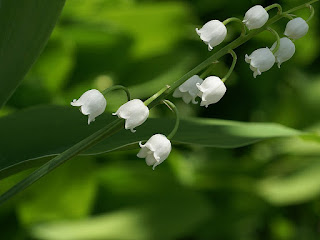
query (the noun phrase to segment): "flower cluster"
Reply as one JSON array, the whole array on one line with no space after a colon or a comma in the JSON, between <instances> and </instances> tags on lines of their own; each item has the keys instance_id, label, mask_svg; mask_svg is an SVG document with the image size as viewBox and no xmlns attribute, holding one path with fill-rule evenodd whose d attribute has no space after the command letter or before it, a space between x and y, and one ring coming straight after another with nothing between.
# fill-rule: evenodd
<instances>
[{"instance_id":1,"label":"flower cluster","mask_svg":"<svg viewBox=\"0 0 320 240\"><path fill-rule=\"evenodd\" d=\"M277 62L279 69L283 62L287 61L294 55L295 51L295 46L292 40L300 38L304 36L308 31L308 24L302 18L298 17L291 20L287 23L284 33L285 37L283 37L277 41L272 45L271 49L267 48L261 48L254 51L249 55L245 55L245 61L250 64L250 68L253 72L254 79L257 75L261 75L261 73L269 70ZM261 19L264 18L266 23L267 19L265 16L265 12L259 7L260 10L254 8L258 7L256 6L248 10L246 14L247 18L246 17L244 21L250 31L250 28L247 23L259 16ZM277 33L274 30L270 29L275 35L279 38ZM251 13L252 17L249 16Z\"/></svg>"},{"instance_id":2,"label":"flower cluster","mask_svg":"<svg viewBox=\"0 0 320 240\"><path fill-rule=\"evenodd\" d=\"M238 21L242 26L242 32L240 37L244 37L247 31L262 28L267 29L277 37L277 40L270 49L268 47L256 49L249 55L245 54L245 61L249 64L255 78L263 72L268 71L277 62L279 69L283 62L287 61L295 54L295 46L292 40L298 39L304 36L308 31L308 25L306 21L299 17L292 19L291 15L285 15L291 19L287 24L284 33L284 37L280 38L276 31L269 27L265 26L269 18L268 10L274 7L278 7L278 14L282 14L281 6L276 3L266 8L259 5L254 6L245 13L243 20L235 18L230 18L221 23L219 20L212 20L203 25L200 29L196 28L196 32L204 43L208 46L209 52L216 46L223 42L227 34L226 24L232 21ZM125 87L119 86L114 86L106 90L102 93L95 89L90 90L84 93L78 100L74 99L71 103L72 106L77 106L84 115L88 115L88 124L94 121L96 117L102 114L105 110L107 102L104 96L107 92L116 89L122 89L127 92L128 101L120 107L113 115L125 120L125 129L130 129L132 133L136 132L135 128L143 124L147 119L149 115L148 100L144 102L139 99L130 100L130 93ZM232 72L236 63L237 57L231 47L228 51L233 56L233 62L228 72L225 77L221 79L217 76L210 76L211 67L209 68L200 75L193 75L186 80L174 90L173 97L182 99L185 103L198 104L197 97L201 98L200 106L205 106L206 108L210 105L218 102L224 95L227 89L224 83ZM172 147L169 139L175 134L179 124L179 115L174 104L167 100L162 100L171 110L174 109L177 118L175 127L167 137L162 134L154 134L144 145L140 140L139 145L141 149L136 156L140 158L145 158L147 165L155 167L160 164L169 156ZM198 74L203 69L197 72L193 70L194 74ZM159 96L164 92L160 92L154 96Z\"/></svg>"},{"instance_id":3,"label":"flower cluster","mask_svg":"<svg viewBox=\"0 0 320 240\"><path fill-rule=\"evenodd\" d=\"M137 156L140 158L145 158L146 162L148 166L153 165L153 169L158 165L164 161L169 155L171 151L171 143L169 139L165 136L161 134L155 134L143 145L141 141L139 143L141 149ZM143 124L147 119L149 115L149 108L139 99L133 99L120 106L118 110L113 114L120 118L125 119L125 129L130 129L133 134L136 130L133 128L135 128ZM78 100L74 99L71 103L72 106L80 107L80 111L85 115L88 115L88 124L93 121L94 121L96 117L102 114L105 110L107 104L106 100L101 92L95 89L85 91Z\"/></svg>"},{"instance_id":4,"label":"flower cluster","mask_svg":"<svg viewBox=\"0 0 320 240\"><path fill-rule=\"evenodd\" d=\"M210 76L203 80L197 75L194 75L181 85L174 91L173 96L177 98L182 97L183 101L188 104L192 99L192 103L197 104L198 102L194 100L197 96L201 97L201 101L200 106L208 107L208 105L213 104L219 101L224 95L226 91L226 87L223 81L219 77L215 76Z\"/></svg>"},{"instance_id":5,"label":"flower cluster","mask_svg":"<svg viewBox=\"0 0 320 240\"><path fill-rule=\"evenodd\" d=\"M284 33L285 37L274 43L270 50L268 47L258 49L254 51L249 55L245 54L245 61L249 64L255 78L263 72L268 71L276 62L279 68L282 63L290 59L295 54L295 44L291 41L302 37L307 33L309 28L307 22L301 18L297 17L289 21L286 26ZM200 37L208 46L209 50L211 50L225 39L227 32L224 22L228 23L230 21L221 22L218 20L211 20L204 25L201 29L196 28L196 32ZM262 27L267 23L269 16L267 10L260 5L257 5L250 8L245 14L243 21L242 21L249 30L257 29ZM185 94L182 97L185 102L192 96L191 91L189 96L186 95L185 86L184 86L179 90ZM179 98L179 92L174 95Z\"/></svg>"}]
</instances>

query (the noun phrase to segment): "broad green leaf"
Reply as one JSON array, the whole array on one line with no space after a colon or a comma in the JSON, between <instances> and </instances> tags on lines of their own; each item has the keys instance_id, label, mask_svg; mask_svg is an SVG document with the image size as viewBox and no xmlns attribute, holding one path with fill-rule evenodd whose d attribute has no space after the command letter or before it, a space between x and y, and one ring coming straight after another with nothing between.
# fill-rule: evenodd
<instances>
[{"instance_id":1,"label":"broad green leaf","mask_svg":"<svg viewBox=\"0 0 320 240\"><path fill-rule=\"evenodd\" d=\"M0 87L0 107L3 106L8 99L13 93L18 86L29 69L39 55L46 43L51 33L63 7L65 0L21 0L17 1L7 0L2 0L0 3Z\"/></svg>"},{"instance_id":2,"label":"broad green leaf","mask_svg":"<svg viewBox=\"0 0 320 240\"><path fill-rule=\"evenodd\" d=\"M88 126L86 116L82 115L77 109L71 107L49 106L42 106L21 111L5 117L0 118L0 144L1 148L0 157L0 176L1 178L30 167L36 166L43 163L43 157L57 155L91 134L98 130L116 118L110 114L105 114L97 118L95 122ZM266 139L278 137L298 136L301 132L277 124L267 123L246 123L223 120L211 119L196 119L182 120L178 131L176 135L173 139L173 143L194 144L203 146L225 148L232 148L244 146ZM174 125L174 119L165 119L148 119L143 125L137 128L137 132L133 134L129 131L123 130L89 149L85 154L97 154L125 148L138 148L138 142L148 139L152 134L159 133L168 134Z\"/></svg>"}]
</instances>

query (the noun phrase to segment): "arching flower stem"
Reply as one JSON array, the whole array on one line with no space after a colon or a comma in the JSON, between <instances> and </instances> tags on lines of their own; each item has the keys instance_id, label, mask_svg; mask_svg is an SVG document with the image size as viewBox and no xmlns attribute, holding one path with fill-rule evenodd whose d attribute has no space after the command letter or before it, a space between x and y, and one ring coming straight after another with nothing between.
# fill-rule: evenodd
<instances>
[{"instance_id":1,"label":"arching flower stem","mask_svg":"<svg viewBox=\"0 0 320 240\"><path fill-rule=\"evenodd\" d=\"M223 82L225 82L229 77L233 71L237 61L237 57L236 53L232 50L229 51L229 52L233 58L233 60L230 68L228 72L225 76L225 77L220 80Z\"/></svg>"},{"instance_id":2,"label":"arching flower stem","mask_svg":"<svg viewBox=\"0 0 320 240\"><path fill-rule=\"evenodd\" d=\"M314 9L312 5L308 4L309 9L310 11L310 15L308 19L307 18L306 22L310 21L313 17L314 15Z\"/></svg>"},{"instance_id":3,"label":"arching flower stem","mask_svg":"<svg viewBox=\"0 0 320 240\"><path fill-rule=\"evenodd\" d=\"M121 85L115 85L111 87L106 89L101 93L105 96L108 92L116 90L121 90L125 91L125 92L127 96L127 100L130 101L131 99L130 93L128 89L125 87Z\"/></svg>"},{"instance_id":4,"label":"arching flower stem","mask_svg":"<svg viewBox=\"0 0 320 240\"><path fill-rule=\"evenodd\" d=\"M232 18L229 18L223 21L223 24L226 25L231 22L236 22L240 23L242 28L241 32L241 36L244 36L246 33L246 29L245 25L240 19L235 17L230 17Z\"/></svg>"},{"instance_id":5,"label":"arching flower stem","mask_svg":"<svg viewBox=\"0 0 320 240\"><path fill-rule=\"evenodd\" d=\"M167 137L169 140L173 138L177 131L179 127L180 121L180 117L179 112L177 108L171 101L167 100L163 100L162 102L172 111L175 113L176 118L175 125L173 129L168 135Z\"/></svg>"},{"instance_id":6,"label":"arching flower stem","mask_svg":"<svg viewBox=\"0 0 320 240\"><path fill-rule=\"evenodd\" d=\"M270 5L266 7L265 8L266 11L268 11L274 8L278 8L278 14L282 14L282 8L280 4L274 4Z\"/></svg>"},{"instance_id":7,"label":"arching flower stem","mask_svg":"<svg viewBox=\"0 0 320 240\"><path fill-rule=\"evenodd\" d=\"M210 74L214 68L216 66L214 65L218 63L218 61L214 61L216 62L213 62L211 66L210 66L202 73L201 74L199 77L202 79L209 75L210 75Z\"/></svg>"},{"instance_id":8,"label":"arching flower stem","mask_svg":"<svg viewBox=\"0 0 320 240\"><path fill-rule=\"evenodd\" d=\"M278 34L275 30L270 27L268 27L268 31L269 31L275 35L276 39L276 46L272 51L273 54L277 52L280 46L280 38Z\"/></svg>"}]
</instances>

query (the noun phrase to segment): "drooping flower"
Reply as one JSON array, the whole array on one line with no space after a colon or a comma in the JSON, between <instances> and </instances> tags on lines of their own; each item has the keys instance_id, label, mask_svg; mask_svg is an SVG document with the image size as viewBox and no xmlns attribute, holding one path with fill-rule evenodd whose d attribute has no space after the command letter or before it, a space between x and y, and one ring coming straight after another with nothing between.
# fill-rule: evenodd
<instances>
[{"instance_id":1,"label":"drooping flower","mask_svg":"<svg viewBox=\"0 0 320 240\"><path fill-rule=\"evenodd\" d=\"M80 111L85 115L88 115L88 125L91 122L95 121L95 118L103 113L105 110L107 103L105 98L101 92L95 89L91 89L82 94L82 95L78 100L74 99L71 103L72 106L75 106L80 107Z\"/></svg>"},{"instance_id":2,"label":"drooping flower","mask_svg":"<svg viewBox=\"0 0 320 240\"><path fill-rule=\"evenodd\" d=\"M261 75L261 73L266 71L268 70L274 65L275 61L275 57L268 47L264 48L262 48L258 49L251 53L251 54L249 57L246 53L245 57L245 61L250 64L250 68L253 72L253 75L255 79L257 75Z\"/></svg>"},{"instance_id":3,"label":"drooping flower","mask_svg":"<svg viewBox=\"0 0 320 240\"><path fill-rule=\"evenodd\" d=\"M154 170L156 166L162 163L169 155L171 151L171 144L170 140L167 139L167 137L161 134L155 134L144 144L141 143L143 142L139 142L141 149L137 155L137 157L141 158L145 158L146 164L149 166L153 165L153 170Z\"/></svg>"},{"instance_id":4,"label":"drooping flower","mask_svg":"<svg viewBox=\"0 0 320 240\"><path fill-rule=\"evenodd\" d=\"M120 118L126 119L125 124L125 129L130 129L132 133L136 131L134 128L141 125L142 124L146 121L149 115L149 110L147 106L139 99L134 99L127 102L121 106L120 107L113 115L117 115Z\"/></svg>"},{"instance_id":5,"label":"drooping flower","mask_svg":"<svg viewBox=\"0 0 320 240\"><path fill-rule=\"evenodd\" d=\"M304 36L308 31L309 27L306 21L300 17L299 17L291 20L287 23L284 34L285 35L290 38L293 39L298 39Z\"/></svg>"},{"instance_id":6,"label":"drooping flower","mask_svg":"<svg viewBox=\"0 0 320 240\"><path fill-rule=\"evenodd\" d=\"M227 34L227 29L223 23L221 21L217 20L212 20L208 22L200 29L196 28L197 33L200 37L208 46L208 50L210 51L216 46L220 44L225 38Z\"/></svg>"},{"instance_id":7,"label":"drooping flower","mask_svg":"<svg viewBox=\"0 0 320 240\"><path fill-rule=\"evenodd\" d=\"M177 88L175 90L173 94L173 97L178 98L182 98L184 102L188 104L189 103L192 101L193 104L197 104L199 102L195 101L195 99L198 95L199 90L198 89L196 85L197 83L201 84L203 81L198 75L194 75L182 84Z\"/></svg>"},{"instance_id":8,"label":"drooping flower","mask_svg":"<svg viewBox=\"0 0 320 240\"><path fill-rule=\"evenodd\" d=\"M293 42L288 38L286 37L284 37L280 39L280 44L279 48L274 54L277 64L278 62L278 66L280 69L280 65L284 62L288 60L294 55L295 51L295 46ZM275 49L277 42L275 42L271 48L271 51Z\"/></svg>"},{"instance_id":9,"label":"drooping flower","mask_svg":"<svg viewBox=\"0 0 320 240\"><path fill-rule=\"evenodd\" d=\"M267 11L260 5L256 5L256 6L251 7L245 14L244 20L243 21L249 30L256 29L260 28L261 27L268 21L269 17L269 15Z\"/></svg>"},{"instance_id":10,"label":"drooping flower","mask_svg":"<svg viewBox=\"0 0 320 240\"><path fill-rule=\"evenodd\" d=\"M219 101L224 95L226 91L226 87L225 85L219 77L213 76L209 76L201 83L203 84L198 83L196 84L199 91L198 95L202 98L202 102L201 100L200 106L203 106L208 107L208 105L213 104Z\"/></svg>"}]
</instances>

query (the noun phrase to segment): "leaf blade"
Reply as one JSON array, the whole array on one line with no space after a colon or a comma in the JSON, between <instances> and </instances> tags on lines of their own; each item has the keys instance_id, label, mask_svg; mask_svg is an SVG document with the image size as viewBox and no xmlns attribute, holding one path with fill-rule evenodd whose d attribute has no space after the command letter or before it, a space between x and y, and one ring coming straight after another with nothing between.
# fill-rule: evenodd
<instances>
[{"instance_id":1,"label":"leaf blade","mask_svg":"<svg viewBox=\"0 0 320 240\"><path fill-rule=\"evenodd\" d=\"M41 52L45 45L53 29L66 0L57 0L53 1L49 0L38 0L20 1L2 0L0 3L0 86L0 107L2 107L10 97L23 79L24 76L30 68Z\"/></svg>"}]
</instances>

